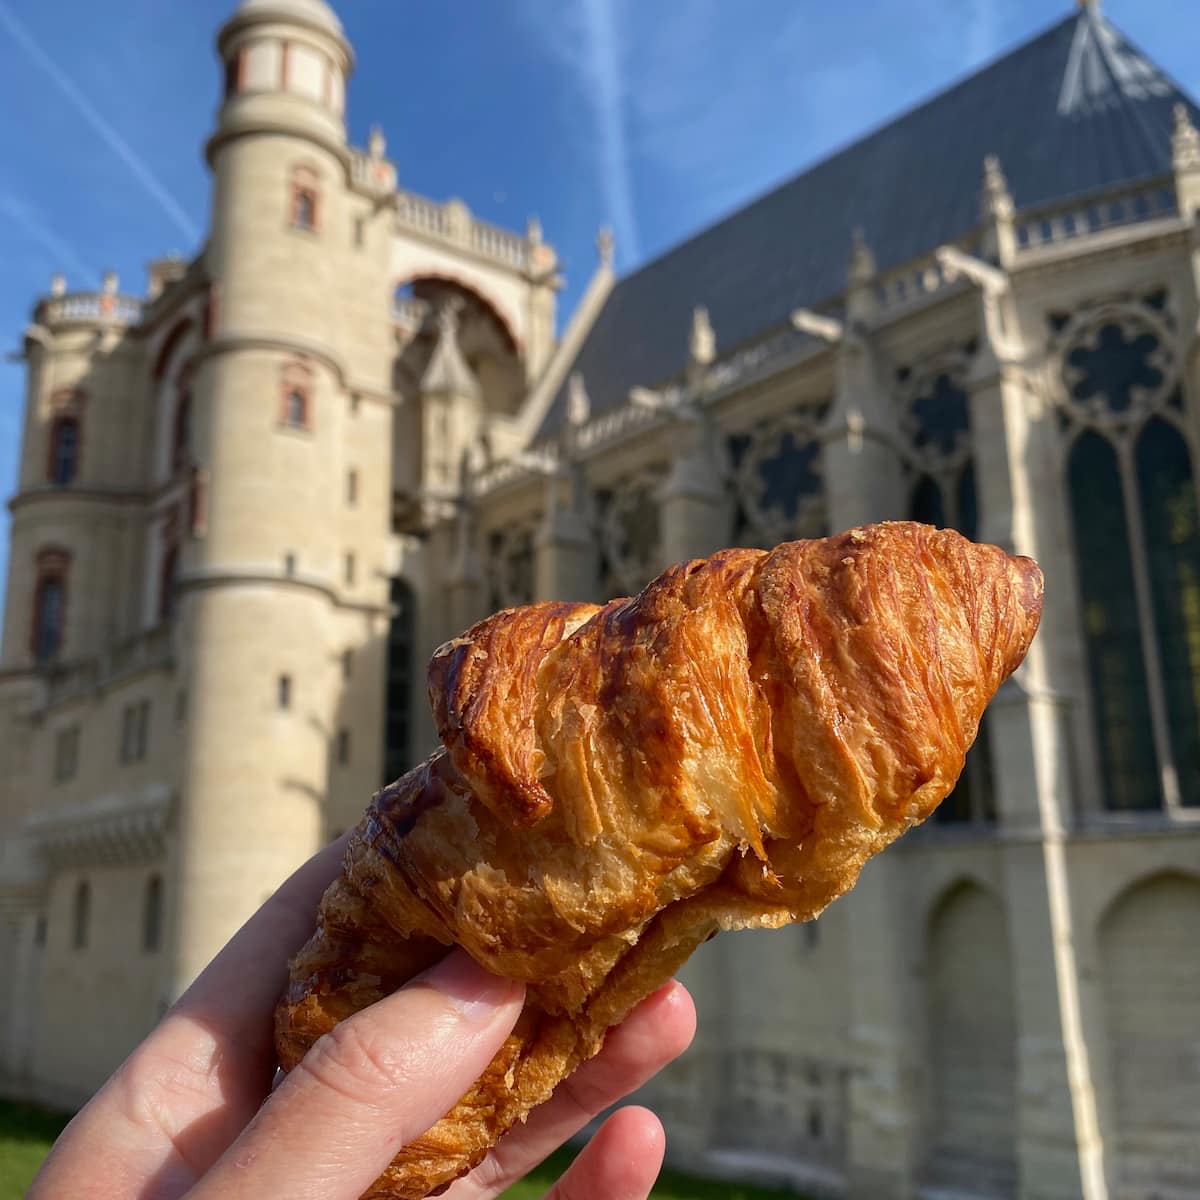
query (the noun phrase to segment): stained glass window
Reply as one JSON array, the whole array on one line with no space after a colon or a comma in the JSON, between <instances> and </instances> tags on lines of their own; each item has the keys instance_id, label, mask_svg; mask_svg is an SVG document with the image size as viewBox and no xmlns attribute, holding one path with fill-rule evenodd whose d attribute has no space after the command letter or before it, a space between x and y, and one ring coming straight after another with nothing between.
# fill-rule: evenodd
<instances>
[{"instance_id":1,"label":"stained glass window","mask_svg":"<svg viewBox=\"0 0 1200 1200\"><path fill-rule=\"evenodd\" d=\"M1152 809L1159 807L1159 784L1126 517L1115 449L1106 439L1093 431L1079 436L1070 453L1068 476L1085 639L1106 807L1118 810Z\"/></svg>"},{"instance_id":2,"label":"stained glass window","mask_svg":"<svg viewBox=\"0 0 1200 1200\"><path fill-rule=\"evenodd\" d=\"M1161 418L1148 422L1136 444L1136 463L1150 577L1173 756L1183 805L1200 805L1200 523L1197 516L1196 493L1188 451L1180 432Z\"/></svg>"}]
</instances>

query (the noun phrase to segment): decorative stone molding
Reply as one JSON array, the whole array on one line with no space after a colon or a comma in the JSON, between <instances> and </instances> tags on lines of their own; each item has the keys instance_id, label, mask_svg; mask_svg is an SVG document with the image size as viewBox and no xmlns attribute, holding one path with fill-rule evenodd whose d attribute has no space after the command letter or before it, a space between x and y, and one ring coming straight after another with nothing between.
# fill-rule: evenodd
<instances>
[{"instance_id":1,"label":"decorative stone molding","mask_svg":"<svg viewBox=\"0 0 1200 1200\"><path fill-rule=\"evenodd\" d=\"M763 546L772 546L789 539L818 536L825 532L826 516L825 492L820 483L823 471L820 431L826 414L826 406L812 406L776 416L732 437L734 463L731 478L741 518L747 529L736 531L739 537L746 532ZM772 493L775 485L784 472L772 472L770 463L780 463L788 455L804 456L803 469L810 473L816 486L799 490L787 502ZM800 471L789 469L785 472L789 481L796 482ZM794 507L794 512L788 512L788 503Z\"/></svg>"},{"instance_id":2,"label":"decorative stone molding","mask_svg":"<svg viewBox=\"0 0 1200 1200\"><path fill-rule=\"evenodd\" d=\"M1050 350L1059 386L1053 389L1052 401L1059 410L1060 427L1092 428L1119 444L1133 436L1151 416L1162 415L1177 425L1180 377L1177 328L1168 293L1162 288L1096 301L1069 315L1050 314L1051 331ZM1126 346L1142 346L1143 381L1129 384L1127 402L1097 385L1085 398L1075 394L1093 379L1084 359L1100 351L1102 339L1111 338L1105 331L1115 329ZM1158 374L1157 382L1149 381L1152 374Z\"/></svg>"},{"instance_id":3,"label":"decorative stone molding","mask_svg":"<svg viewBox=\"0 0 1200 1200\"><path fill-rule=\"evenodd\" d=\"M92 864L123 865L151 862L161 858L165 850L165 839L174 809L173 793L164 785L152 785L138 794L103 797L80 805L36 812L27 821L25 831L47 863L54 869Z\"/></svg>"},{"instance_id":4,"label":"decorative stone molding","mask_svg":"<svg viewBox=\"0 0 1200 1200\"><path fill-rule=\"evenodd\" d=\"M484 572L487 583L489 609L507 608L530 603L534 598L537 529L543 517L538 512L528 520L490 531L485 536L485 557Z\"/></svg>"},{"instance_id":5,"label":"decorative stone molding","mask_svg":"<svg viewBox=\"0 0 1200 1200\"><path fill-rule=\"evenodd\" d=\"M607 497L597 504L599 538L607 571L600 582L632 594L645 585L660 569L661 545L661 525L657 497L667 470L665 466L642 471L619 481L610 489Z\"/></svg>"}]
</instances>

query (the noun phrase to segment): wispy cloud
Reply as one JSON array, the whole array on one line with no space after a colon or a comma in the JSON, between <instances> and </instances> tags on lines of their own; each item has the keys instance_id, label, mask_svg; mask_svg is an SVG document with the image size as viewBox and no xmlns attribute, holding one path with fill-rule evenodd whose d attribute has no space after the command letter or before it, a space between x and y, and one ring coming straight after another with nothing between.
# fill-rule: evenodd
<instances>
[{"instance_id":1,"label":"wispy cloud","mask_svg":"<svg viewBox=\"0 0 1200 1200\"><path fill-rule=\"evenodd\" d=\"M632 175L625 129L620 43L612 0L585 0L583 7L585 24L588 70L585 75L591 105L598 125L604 190L616 232L618 248L624 247L624 257L635 260L640 257L640 240L633 197Z\"/></svg>"},{"instance_id":2,"label":"wispy cloud","mask_svg":"<svg viewBox=\"0 0 1200 1200\"><path fill-rule=\"evenodd\" d=\"M121 161L137 181L162 209L185 236L194 241L199 238L199 229L180 204L147 164L112 125L100 114L90 100L76 85L69 75L59 67L14 15L4 0L0 0L0 24L30 59L43 71L107 146Z\"/></svg>"},{"instance_id":3,"label":"wispy cloud","mask_svg":"<svg viewBox=\"0 0 1200 1200\"><path fill-rule=\"evenodd\" d=\"M28 238L42 246L50 254L52 269L63 269L87 285L95 286L98 282L98 274L76 251L73 247L58 234L37 214L33 208L14 194L6 190L0 190L0 212L22 230Z\"/></svg>"},{"instance_id":4,"label":"wispy cloud","mask_svg":"<svg viewBox=\"0 0 1200 1200\"><path fill-rule=\"evenodd\" d=\"M994 0L971 0L966 6L966 66L971 67L979 66L993 57L1000 48L999 29L999 14Z\"/></svg>"},{"instance_id":5,"label":"wispy cloud","mask_svg":"<svg viewBox=\"0 0 1200 1200\"><path fill-rule=\"evenodd\" d=\"M625 265L640 258L641 244L634 194L627 128L626 94L624 84L625 53L621 27L623 15L616 10L617 0L586 0L580 5L549 7L537 0L529 0L515 7L526 29L544 55L558 64L586 115L586 149L592 161L603 199L604 219L613 226L618 261Z\"/></svg>"}]
</instances>

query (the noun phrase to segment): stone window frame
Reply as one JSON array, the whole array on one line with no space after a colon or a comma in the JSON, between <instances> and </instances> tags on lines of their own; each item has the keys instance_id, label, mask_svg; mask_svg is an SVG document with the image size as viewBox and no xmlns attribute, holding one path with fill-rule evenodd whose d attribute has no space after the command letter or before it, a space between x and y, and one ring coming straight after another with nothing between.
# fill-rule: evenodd
<instances>
[{"instance_id":1,"label":"stone window frame","mask_svg":"<svg viewBox=\"0 0 1200 1200\"><path fill-rule=\"evenodd\" d=\"M82 457L84 425L83 420L86 396L80 388L64 388L53 392L50 401L50 419L48 427L45 478L51 485L58 487L68 486L79 479ZM70 478L62 483L56 479L56 465L58 445L62 429L69 425L74 427L76 440L74 450L74 459Z\"/></svg>"},{"instance_id":2,"label":"stone window frame","mask_svg":"<svg viewBox=\"0 0 1200 1200\"><path fill-rule=\"evenodd\" d=\"M63 547L44 547L35 556L35 574L30 635L30 651L35 661L42 663L51 661L58 657L65 639L69 592L71 553ZM58 584L61 590L59 605L57 636L53 648L43 654L40 650L43 638L43 600L46 588L53 583Z\"/></svg>"},{"instance_id":3,"label":"stone window frame","mask_svg":"<svg viewBox=\"0 0 1200 1200\"><path fill-rule=\"evenodd\" d=\"M143 895L143 903L141 948L144 953L153 954L158 952L162 946L164 906L164 884L162 876L159 872L154 872L147 878Z\"/></svg>"},{"instance_id":4,"label":"stone window frame","mask_svg":"<svg viewBox=\"0 0 1200 1200\"><path fill-rule=\"evenodd\" d=\"M292 359L283 366L280 376L280 397L279 424L281 428L302 432L312 433L313 427L312 412L313 368L304 359ZM300 400L298 418L294 410L293 398Z\"/></svg>"},{"instance_id":5,"label":"stone window frame","mask_svg":"<svg viewBox=\"0 0 1200 1200\"><path fill-rule=\"evenodd\" d=\"M1121 485L1129 558L1138 610L1139 647L1144 670L1154 752L1158 768L1158 809L1107 808L1098 792L1095 802L1081 802L1088 816L1119 819L1162 815L1172 820L1196 818L1197 808L1182 804L1175 767L1162 658L1162 646L1153 609L1153 591L1136 454L1138 440L1151 421L1162 420L1179 434L1190 455L1192 476L1200 508L1200 447L1188 417L1189 402L1183 366L1185 351L1173 306L1174 296L1167 284L1159 282L1088 302L1071 313L1048 312L1048 404L1057 418L1056 469L1072 545L1072 574L1082 621L1083 601L1071 514L1070 467L1072 453L1082 435L1098 434L1114 451ZM1153 333L1159 343L1151 355L1163 378L1155 388L1137 388L1126 411L1113 411L1096 398L1083 402L1072 395L1081 371L1069 361L1073 352L1093 339L1109 324L1128 332L1135 327ZM1097 781L1103 773L1099 742L1103 736L1087 665L1088 652L1081 628L1085 678L1084 718L1091 733ZM1172 406L1177 395L1181 407Z\"/></svg>"},{"instance_id":6,"label":"stone window frame","mask_svg":"<svg viewBox=\"0 0 1200 1200\"><path fill-rule=\"evenodd\" d=\"M78 951L86 949L89 943L92 912L92 889L89 881L85 878L78 881L74 892L72 904L72 920L71 941L72 949Z\"/></svg>"},{"instance_id":7,"label":"stone window frame","mask_svg":"<svg viewBox=\"0 0 1200 1200\"><path fill-rule=\"evenodd\" d=\"M67 782L76 777L79 765L79 749L81 737L81 727L77 722L58 728L55 734L52 776L53 782L57 784Z\"/></svg>"},{"instance_id":8,"label":"stone window frame","mask_svg":"<svg viewBox=\"0 0 1200 1200\"><path fill-rule=\"evenodd\" d=\"M118 764L124 766L144 762L148 754L151 707L150 698L143 698L126 704L122 707L120 737L118 748Z\"/></svg>"},{"instance_id":9,"label":"stone window frame","mask_svg":"<svg viewBox=\"0 0 1200 1200\"><path fill-rule=\"evenodd\" d=\"M289 177L288 227L293 231L315 235L320 234L322 225L322 203L320 174L316 168L306 163L297 163L292 166ZM306 199L309 203L308 220L302 221L301 202Z\"/></svg>"}]
</instances>

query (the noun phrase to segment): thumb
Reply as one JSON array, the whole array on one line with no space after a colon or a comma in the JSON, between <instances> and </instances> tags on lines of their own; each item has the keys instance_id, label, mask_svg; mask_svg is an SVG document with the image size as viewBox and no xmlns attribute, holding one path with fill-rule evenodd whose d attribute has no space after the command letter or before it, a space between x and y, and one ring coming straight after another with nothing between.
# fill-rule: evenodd
<instances>
[{"instance_id":1,"label":"thumb","mask_svg":"<svg viewBox=\"0 0 1200 1200\"><path fill-rule=\"evenodd\" d=\"M465 1094L500 1048L522 1009L523 987L487 973L463 952L458 950L390 996L354 1015L317 1041L228 1150L189 1195L189 1200L283 1199L356 1200L381 1173L399 1149L428 1129Z\"/></svg>"}]
</instances>

